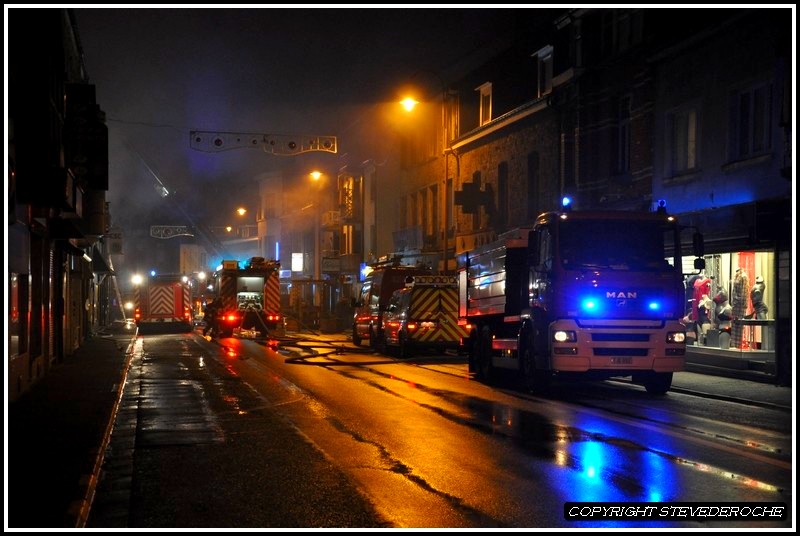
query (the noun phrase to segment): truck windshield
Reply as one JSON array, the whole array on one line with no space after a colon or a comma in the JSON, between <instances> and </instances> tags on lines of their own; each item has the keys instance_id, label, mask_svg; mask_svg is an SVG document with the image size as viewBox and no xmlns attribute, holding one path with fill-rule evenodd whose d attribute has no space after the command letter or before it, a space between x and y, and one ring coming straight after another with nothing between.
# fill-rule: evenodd
<instances>
[{"instance_id":1,"label":"truck windshield","mask_svg":"<svg viewBox=\"0 0 800 536\"><path fill-rule=\"evenodd\" d=\"M567 269L581 269L604 268L618 270L642 270L655 271L670 270L671 266L665 258L665 240L672 240L672 228L656 221L614 220L568 220L561 222L558 238L558 252L562 265Z\"/></svg>"}]
</instances>

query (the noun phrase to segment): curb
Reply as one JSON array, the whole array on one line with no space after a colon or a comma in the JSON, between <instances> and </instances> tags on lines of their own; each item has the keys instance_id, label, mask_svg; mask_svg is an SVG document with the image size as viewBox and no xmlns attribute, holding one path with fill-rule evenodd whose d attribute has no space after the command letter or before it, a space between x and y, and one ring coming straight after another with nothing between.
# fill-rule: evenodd
<instances>
[{"instance_id":1,"label":"curb","mask_svg":"<svg viewBox=\"0 0 800 536\"><path fill-rule=\"evenodd\" d=\"M114 403L110 417L105 429L102 440L96 455L92 473L88 478L86 489L83 497L70 507L71 512L77 511L76 516L75 528L85 528L90 514L97 486L105 459L105 454L108 447L122 398L133 354L133 350L137 339L138 327L134 332L125 352L126 356L119 385L118 385Z\"/></svg>"}]
</instances>

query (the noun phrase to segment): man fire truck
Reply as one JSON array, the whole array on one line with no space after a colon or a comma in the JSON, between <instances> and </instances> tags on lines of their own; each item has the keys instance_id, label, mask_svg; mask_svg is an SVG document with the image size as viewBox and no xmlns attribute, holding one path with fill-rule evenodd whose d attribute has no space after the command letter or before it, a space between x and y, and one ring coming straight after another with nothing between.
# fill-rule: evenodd
<instances>
[{"instance_id":1,"label":"man fire truck","mask_svg":"<svg viewBox=\"0 0 800 536\"><path fill-rule=\"evenodd\" d=\"M134 288L134 319L141 333L153 333L157 331L171 331L188 332L192 330L192 314L190 288L182 274L161 274L145 278Z\"/></svg>"},{"instance_id":2,"label":"man fire truck","mask_svg":"<svg viewBox=\"0 0 800 536\"><path fill-rule=\"evenodd\" d=\"M280 308L279 261L267 261L261 257L253 257L241 269L237 260L223 260L222 269L213 274L215 300L220 300L220 306L216 313L217 336L230 337L235 332L241 335L258 332L262 338L268 334L276 335L282 333L283 323Z\"/></svg>"},{"instance_id":3,"label":"man fire truck","mask_svg":"<svg viewBox=\"0 0 800 536\"><path fill-rule=\"evenodd\" d=\"M459 256L460 298L459 323L472 325L469 344L470 370L489 381L495 367L516 370L533 390L546 388L553 377L606 378L631 376L634 382L643 384L650 394L664 394L670 389L673 372L683 370L685 359L685 328L679 321L685 312L681 252L681 228L667 212L663 201L656 212L571 212L566 201L563 211L540 214L532 227L510 231L494 242ZM702 235L694 233L695 256L702 256ZM704 268L704 261L698 257L693 264L696 270Z\"/></svg>"}]
</instances>

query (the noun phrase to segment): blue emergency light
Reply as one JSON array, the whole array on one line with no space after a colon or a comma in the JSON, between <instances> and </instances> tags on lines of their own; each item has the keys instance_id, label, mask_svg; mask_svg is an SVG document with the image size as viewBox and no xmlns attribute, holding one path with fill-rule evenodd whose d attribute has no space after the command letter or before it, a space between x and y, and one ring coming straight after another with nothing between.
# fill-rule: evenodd
<instances>
[{"instance_id":1,"label":"blue emergency light","mask_svg":"<svg viewBox=\"0 0 800 536\"><path fill-rule=\"evenodd\" d=\"M581 300L580 302L582 310L586 313L596 313L600 311L600 302L596 298L592 297L588 297Z\"/></svg>"}]
</instances>

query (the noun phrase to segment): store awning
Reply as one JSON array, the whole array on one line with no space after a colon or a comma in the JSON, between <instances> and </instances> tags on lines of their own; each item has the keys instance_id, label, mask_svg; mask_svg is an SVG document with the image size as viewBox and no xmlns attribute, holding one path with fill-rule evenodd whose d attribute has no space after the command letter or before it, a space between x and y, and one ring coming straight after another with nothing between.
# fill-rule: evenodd
<instances>
[{"instance_id":1,"label":"store awning","mask_svg":"<svg viewBox=\"0 0 800 536\"><path fill-rule=\"evenodd\" d=\"M96 246L93 247L92 260L92 271L97 274L112 274L114 273L110 266L108 261L101 253Z\"/></svg>"},{"instance_id":2,"label":"store awning","mask_svg":"<svg viewBox=\"0 0 800 536\"><path fill-rule=\"evenodd\" d=\"M55 240L78 239L85 238L86 234L84 230L85 225L81 219L55 218L49 218L47 221L47 229L48 237Z\"/></svg>"}]
</instances>

